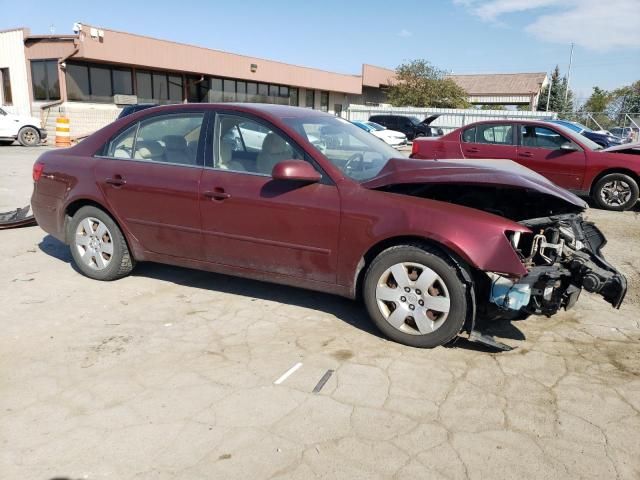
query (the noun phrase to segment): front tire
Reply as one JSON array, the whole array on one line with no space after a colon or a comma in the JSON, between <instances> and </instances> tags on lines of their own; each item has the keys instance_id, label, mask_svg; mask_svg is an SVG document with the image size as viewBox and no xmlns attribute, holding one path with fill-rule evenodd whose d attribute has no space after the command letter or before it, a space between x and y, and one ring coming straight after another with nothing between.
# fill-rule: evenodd
<instances>
[{"instance_id":1,"label":"front tire","mask_svg":"<svg viewBox=\"0 0 640 480\"><path fill-rule=\"evenodd\" d=\"M603 176L596 184L593 189L592 197L595 203L601 208L614 211L622 211L630 209L636 204L639 194L639 188L637 182L631 177L625 174L619 173L614 173Z\"/></svg>"},{"instance_id":2,"label":"front tire","mask_svg":"<svg viewBox=\"0 0 640 480\"><path fill-rule=\"evenodd\" d=\"M26 146L35 146L39 144L41 139L39 131L35 127L22 127L18 133L18 140L21 145Z\"/></svg>"},{"instance_id":3,"label":"front tire","mask_svg":"<svg viewBox=\"0 0 640 480\"><path fill-rule=\"evenodd\" d=\"M402 245L389 248L378 255L371 264L365 276L363 294L365 304L371 319L381 332L390 339L409 346L424 348L431 348L446 344L455 338L464 327L467 315L467 293L466 286L460 278L456 267L450 259L440 252L424 246L412 245Z\"/></svg>"},{"instance_id":4,"label":"front tire","mask_svg":"<svg viewBox=\"0 0 640 480\"><path fill-rule=\"evenodd\" d=\"M110 216L102 210L92 206L86 206L79 209L71 219L67 236L74 262L78 269L87 277L98 280L109 281L121 278L129 274L134 266L134 261L129 251L126 241L120 229Z\"/></svg>"}]
</instances>

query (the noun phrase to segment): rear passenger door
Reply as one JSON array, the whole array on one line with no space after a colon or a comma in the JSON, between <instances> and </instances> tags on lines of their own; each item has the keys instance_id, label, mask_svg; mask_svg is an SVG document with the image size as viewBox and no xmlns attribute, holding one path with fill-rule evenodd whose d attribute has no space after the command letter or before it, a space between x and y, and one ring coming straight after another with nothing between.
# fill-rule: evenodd
<instances>
[{"instance_id":1,"label":"rear passenger door","mask_svg":"<svg viewBox=\"0 0 640 480\"><path fill-rule=\"evenodd\" d=\"M205 112L190 112L157 115L141 120L114 137L107 145L100 161L96 162L96 180L111 210L147 251L165 255L195 259L202 259L202 244L198 197L198 188L202 170L203 147Z\"/></svg>"},{"instance_id":2,"label":"rear passenger door","mask_svg":"<svg viewBox=\"0 0 640 480\"><path fill-rule=\"evenodd\" d=\"M464 130L461 135L461 152L464 158L501 159L506 159L515 160L517 156L515 137L515 125L511 123L491 123L489 124L477 124Z\"/></svg>"}]
</instances>

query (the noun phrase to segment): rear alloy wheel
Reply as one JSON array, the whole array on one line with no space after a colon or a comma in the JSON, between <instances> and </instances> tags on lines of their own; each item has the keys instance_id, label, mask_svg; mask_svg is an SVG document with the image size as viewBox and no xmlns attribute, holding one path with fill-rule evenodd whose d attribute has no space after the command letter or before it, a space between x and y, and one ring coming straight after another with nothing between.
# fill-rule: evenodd
<instances>
[{"instance_id":1,"label":"rear alloy wheel","mask_svg":"<svg viewBox=\"0 0 640 480\"><path fill-rule=\"evenodd\" d=\"M70 222L68 238L73 259L77 267L87 276L94 279L108 281L123 277L130 273L134 265L122 232L108 214L95 207L87 206L78 210Z\"/></svg>"},{"instance_id":2,"label":"rear alloy wheel","mask_svg":"<svg viewBox=\"0 0 640 480\"><path fill-rule=\"evenodd\" d=\"M627 175L620 173L614 173L605 176L598 181L595 186L593 192L593 199L598 206L604 209L616 211L622 211L630 209L636 204L639 194L639 190L638 185L634 179Z\"/></svg>"},{"instance_id":3,"label":"rear alloy wheel","mask_svg":"<svg viewBox=\"0 0 640 480\"><path fill-rule=\"evenodd\" d=\"M36 128L32 127L23 127L18 134L18 141L24 146L37 146L40 142L40 134Z\"/></svg>"},{"instance_id":4,"label":"rear alloy wheel","mask_svg":"<svg viewBox=\"0 0 640 480\"><path fill-rule=\"evenodd\" d=\"M466 319L467 305L466 287L460 279L455 266L442 255L413 245L404 245L390 248L382 252L372 263L366 274L364 288L364 299L370 316L378 328L388 337L400 343L415 347L430 348L445 344L454 339L463 327Z\"/></svg>"}]
</instances>

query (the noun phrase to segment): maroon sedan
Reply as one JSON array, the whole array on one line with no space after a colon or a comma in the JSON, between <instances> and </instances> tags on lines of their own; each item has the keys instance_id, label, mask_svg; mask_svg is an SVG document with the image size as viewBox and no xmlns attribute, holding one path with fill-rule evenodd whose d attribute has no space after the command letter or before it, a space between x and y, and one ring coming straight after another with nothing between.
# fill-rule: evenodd
<instances>
[{"instance_id":1,"label":"maroon sedan","mask_svg":"<svg viewBox=\"0 0 640 480\"><path fill-rule=\"evenodd\" d=\"M603 151L602 147L582 135L560 125L552 123L521 120L478 121L436 139L420 139L413 144L412 158L421 159L484 159L488 158L512 160L539 173L560 186L582 196L590 196L597 205L604 209L620 211L632 208L638 200L640 179L640 157Z\"/></svg>"},{"instance_id":2,"label":"maroon sedan","mask_svg":"<svg viewBox=\"0 0 640 480\"><path fill-rule=\"evenodd\" d=\"M427 348L447 343L463 332L482 339L474 328L476 316L511 317L532 314L551 315L574 304L582 289L600 294L611 305L619 308L626 291L626 280L599 254L605 239L593 224L582 221L583 201L538 175L511 162L504 165L396 159L397 151L345 120L312 110L270 105L228 104L194 104L151 108L120 119L72 148L45 152L34 165L33 209L40 227L69 246L78 269L95 280L114 280L130 273L138 261L154 261L292 285L354 298L361 296L372 319L384 334L400 343Z\"/></svg>"}]
</instances>

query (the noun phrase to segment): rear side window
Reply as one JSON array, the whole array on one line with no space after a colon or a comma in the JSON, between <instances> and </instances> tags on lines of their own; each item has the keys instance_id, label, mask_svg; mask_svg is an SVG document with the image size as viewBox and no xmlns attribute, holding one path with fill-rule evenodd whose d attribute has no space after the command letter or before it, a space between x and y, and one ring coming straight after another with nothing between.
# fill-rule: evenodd
<instances>
[{"instance_id":1,"label":"rear side window","mask_svg":"<svg viewBox=\"0 0 640 480\"><path fill-rule=\"evenodd\" d=\"M480 125L476 127L475 143L506 145L513 145L513 127L508 124L503 124L499 125Z\"/></svg>"},{"instance_id":2,"label":"rear side window","mask_svg":"<svg viewBox=\"0 0 640 480\"><path fill-rule=\"evenodd\" d=\"M474 143L475 141L475 137L476 131L475 127L473 127L465 130L462 135L462 141L466 143Z\"/></svg>"},{"instance_id":3,"label":"rear side window","mask_svg":"<svg viewBox=\"0 0 640 480\"><path fill-rule=\"evenodd\" d=\"M122 159L130 159L186 165L197 165L197 157L198 145L204 113L189 113L187 114L172 114L156 116L133 125L110 141L106 154L110 157Z\"/></svg>"}]
</instances>

